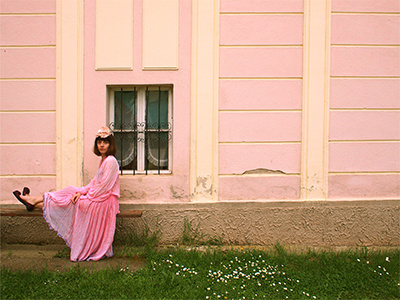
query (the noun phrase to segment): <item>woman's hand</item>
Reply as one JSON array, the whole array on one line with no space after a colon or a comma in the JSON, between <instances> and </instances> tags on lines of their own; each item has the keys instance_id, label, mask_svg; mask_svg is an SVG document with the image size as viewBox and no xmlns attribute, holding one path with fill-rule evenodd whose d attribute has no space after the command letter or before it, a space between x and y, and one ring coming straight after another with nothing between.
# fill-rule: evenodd
<instances>
[{"instance_id":1,"label":"woman's hand","mask_svg":"<svg viewBox=\"0 0 400 300\"><path fill-rule=\"evenodd\" d=\"M81 195L80 191L79 193L78 191L76 194L71 197L71 199L70 199L73 204L75 204L79 199Z\"/></svg>"}]
</instances>

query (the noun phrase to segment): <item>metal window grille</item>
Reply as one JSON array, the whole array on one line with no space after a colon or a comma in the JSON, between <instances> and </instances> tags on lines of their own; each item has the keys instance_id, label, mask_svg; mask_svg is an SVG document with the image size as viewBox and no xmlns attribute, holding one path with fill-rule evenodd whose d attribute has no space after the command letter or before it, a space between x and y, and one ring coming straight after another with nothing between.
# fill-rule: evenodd
<instances>
[{"instance_id":1,"label":"metal window grille","mask_svg":"<svg viewBox=\"0 0 400 300\"><path fill-rule=\"evenodd\" d=\"M160 85L157 89L146 87L145 90L140 90L141 95L144 95L144 99L138 97L138 88L130 89L121 88L114 91L114 108L113 121L109 125L113 132L115 137L118 151L116 157L120 166L121 175L131 171L133 175L138 174L162 174L163 170L170 171L170 162L169 158L170 150L170 141L172 138L172 125L170 119L170 107L169 90L164 90Z\"/></svg>"}]
</instances>

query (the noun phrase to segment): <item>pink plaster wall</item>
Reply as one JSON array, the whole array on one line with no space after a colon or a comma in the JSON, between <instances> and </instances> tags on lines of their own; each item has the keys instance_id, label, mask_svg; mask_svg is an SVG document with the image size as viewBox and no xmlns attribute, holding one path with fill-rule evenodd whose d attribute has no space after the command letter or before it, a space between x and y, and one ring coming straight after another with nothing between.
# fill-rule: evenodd
<instances>
[{"instance_id":1,"label":"pink plaster wall","mask_svg":"<svg viewBox=\"0 0 400 300\"><path fill-rule=\"evenodd\" d=\"M221 144L219 147L219 158L220 156L219 170L220 174L226 175L233 174L241 174L245 172L261 168L271 170L277 170L286 173L300 173L300 159L301 143L286 144L282 143L283 144L266 143L268 144L242 144L238 145L234 144Z\"/></svg>"},{"instance_id":2,"label":"pink plaster wall","mask_svg":"<svg viewBox=\"0 0 400 300\"><path fill-rule=\"evenodd\" d=\"M54 143L56 139L55 134L55 113L53 112L46 113L16 112L3 113L0 120L0 133L2 142L7 143L32 143L36 142L45 143Z\"/></svg>"},{"instance_id":3,"label":"pink plaster wall","mask_svg":"<svg viewBox=\"0 0 400 300\"><path fill-rule=\"evenodd\" d=\"M277 110L282 109L301 109L302 95L302 80L220 80L219 85L219 108L222 110L260 110L273 109Z\"/></svg>"},{"instance_id":4,"label":"pink plaster wall","mask_svg":"<svg viewBox=\"0 0 400 300\"><path fill-rule=\"evenodd\" d=\"M220 10L222 13L229 12L229 13L234 12L303 12L303 0L220 0Z\"/></svg>"},{"instance_id":5,"label":"pink plaster wall","mask_svg":"<svg viewBox=\"0 0 400 300\"><path fill-rule=\"evenodd\" d=\"M332 0L331 8L333 12L400 12L400 2L397 0Z\"/></svg>"},{"instance_id":6,"label":"pink plaster wall","mask_svg":"<svg viewBox=\"0 0 400 300\"><path fill-rule=\"evenodd\" d=\"M330 108L400 108L400 79L392 78L374 78L370 79L350 78L342 79L336 78L331 79L330 98Z\"/></svg>"},{"instance_id":7,"label":"pink plaster wall","mask_svg":"<svg viewBox=\"0 0 400 300\"><path fill-rule=\"evenodd\" d=\"M344 142L340 143L332 142L329 147L329 172L398 172L400 169L400 160L399 158L400 142L384 142Z\"/></svg>"},{"instance_id":8,"label":"pink plaster wall","mask_svg":"<svg viewBox=\"0 0 400 300\"><path fill-rule=\"evenodd\" d=\"M55 104L56 84L54 80L50 81L38 81L5 81L1 83L0 96L0 110L55 110Z\"/></svg>"},{"instance_id":9,"label":"pink plaster wall","mask_svg":"<svg viewBox=\"0 0 400 300\"><path fill-rule=\"evenodd\" d=\"M302 44L302 38L303 34L302 29L303 19L303 15L221 15L220 20L220 45L261 45L272 44L277 45L298 44Z\"/></svg>"},{"instance_id":10,"label":"pink plaster wall","mask_svg":"<svg viewBox=\"0 0 400 300\"><path fill-rule=\"evenodd\" d=\"M334 45L331 50L331 72L332 76L330 90L331 94L330 105L330 121L329 171L333 172L329 177L329 199L357 198L396 198L400 197L399 177L397 173L400 169L400 145L398 141L400 136L400 82L398 78L400 70L400 52L397 46L400 41L400 17L391 13L400 12L400 2L396 0L332 0L332 12L351 12L351 14L332 14L332 32L331 41Z\"/></svg>"},{"instance_id":11,"label":"pink plaster wall","mask_svg":"<svg viewBox=\"0 0 400 300\"><path fill-rule=\"evenodd\" d=\"M263 200L267 199L272 200L299 199L300 195L300 176L276 175L274 176L257 176L234 177L224 176L220 177L219 182L220 187L219 192L219 197L221 201L250 200Z\"/></svg>"},{"instance_id":12,"label":"pink plaster wall","mask_svg":"<svg viewBox=\"0 0 400 300\"><path fill-rule=\"evenodd\" d=\"M399 32L400 26L400 15L332 15L332 23L331 42L334 44L400 44L400 36Z\"/></svg>"},{"instance_id":13,"label":"pink plaster wall","mask_svg":"<svg viewBox=\"0 0 400 300\"><path fill-rule=\"evenodd\" d=\"M334 76L400 76L400 52L397 47L332 47L331 54L331 75Z\"/></svg>"},{"instance_id":14,"label":"pink plaster wall","mask_svg":"<svg viewBox=\"0 0 400 300\"><path fill-rule=\"evenodd\" d=\"M303 0L278 1L274 0L222 0L220 20L220 45L219 120L219 193L220 200L299 199L300 173L302 80L303 6ZM289 173L292 175L284 175L280 172ZM247 170L251 175L243 174Z\"/></svg>"},{"instance_id":15,"label":"pink plaster wall","mask_svg":"<svg viewBox=\"0 0 400 300\"><path fill-rule=\"evenodd\" d=\"M2 145L0 163L1 161L1 166L0 175L55 175L55 145ZM37 190L35 186L32 186L32 190L37 195ZM11 196L11 190L3 192ZM14 189L22 189L22 186L15 186ZM29 179L25 183L27 187L29 183Z\"/></svg>"},{"instance_id":16,"label":"pink plaster wall","mask_svg":"<svg viewBox=\"0 0 400 300\"><path fill-rule=\"evenodd\" d=\"M191 1L180 1L179 18L179 71L142 71L142 0L134 0L133 67L133 71L95 71L95 1L85 1L85 35L84 104L84 141L85 145L84 166L85 184L95 175L99 160L92 152L92 147L94 136L99 127L107 124L107 117L106 113L107 101L106 97L107 85L129 85L168 84L173 85L173 157L172 175L153 175L121 175L121 203L126 202L185 202L189 200L190 115L191 29Z\"/></svg>"},{"instance_id":17,"label":"pink plaster wall","mask_svg":"<svg viewBox=\"0 0 400 300\"><path fill-rule=\"evenodd\" d=\"M56 70L56 48L8 48L6 49L1 49L0 53L1 67L0 74L1 78L55 78Z\"/></svg>"},{"instance_id":18,"label":"pink plaster wall","mask_svg":"<svg viewBox=\"0 0 400 300\"><path fill-rule=\"evenodd\" d=\"M399 197L400 185L400 174L359 174L337 175L329 175L329 189L328 191L330 199L376 199L385 198L396 199Z\"/></svg>"},{"instance_id":19,"label":"pink plaster wall","mask_svg":"<svg viewBox=\"0 0 400 300\"><path fill-rule=\"evenodd\" d=\"M330 111L330 131L329 136L330 140L400 140L400 111Z\"/></svg>"},{"instance_id":20,"label":"pink plaster wall","mask_svg":"<svg viewBox=\"0 0 400 300\"><path fill-rule=\"evenodd\" d=\"M301 132L298 127L301 127L301 112L221 112L219 115L219 138L220 142L252 142L275 141L285 142L286 141L301 141Z\"/></svg>"},{"instance_id":21,"label":"pink plaster wall","mask_svg":"<svg viewBox=\"0 0 400 300\"><path fill-rule=\"evenodd\" d=\"M56 17L52 15L29 16L21 15L19 16L0 16L0 25L2 34L0 36L0 45L55 45L56 41Z\"/></svg>"},{"instance_id":22,"label":"pink plaster wall","mask_svg":"<svg viewBox=\"0 0 400 300\"><path fill-rule=\"evenodd\" d=\"M7 80L0 81L0 163L1 167L0 192L0 203L18 203L10 192L16 189L21 189L25 186L29 186L33 194L38 195L54 188L56 180L55 133L55 115L56 33L56 0L0 0L0 13L9 15L0 15L0 25L1 29L0 44L3 47L0 52L1 67L0 72L0 77Z\"/></svg>"},{"instance_id":23,"label":"pink plaster wall","mask_svg":"<svg viewBox=\"0 0 400 300\"><path fill-rule=\"evenodd\" d=\"M3 13L55 13L56 9L56 0L0 0L0 12Z\"/></svg>"},{"instance_id":24,"label":"pink plaster wall","mask_svg":"<svg viewBox=\"0 0 400 300\"><path fill-rule=\"evenodd\" d=\"M260 47L256 48L220 48L220 77L273 77L302 77L302 48L267 48Z\"/></svg>"}]
</instances>

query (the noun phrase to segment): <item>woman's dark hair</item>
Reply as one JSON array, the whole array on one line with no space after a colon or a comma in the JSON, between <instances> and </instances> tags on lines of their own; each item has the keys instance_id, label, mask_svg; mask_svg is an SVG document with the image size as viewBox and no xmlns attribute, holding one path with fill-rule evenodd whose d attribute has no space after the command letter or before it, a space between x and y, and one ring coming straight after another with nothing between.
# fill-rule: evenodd
<instances>
[{"instance_id":1,"label":"woman's dark hair","mask_svg":"<svg viewBox=\"0 0 400 300\"><path fill-rule=\"evenodd\" d=\"M101 156L101 154L98 149L97 144L97 143L99 140L108 141L109 145L108 152L107 150L106 156L112 155L115 156L117 149L115 139L113 135L111 135L105 138L97 137L95 138L94 144L93 151L95 155L100 156Z\"/></svg>"}]
</instances>

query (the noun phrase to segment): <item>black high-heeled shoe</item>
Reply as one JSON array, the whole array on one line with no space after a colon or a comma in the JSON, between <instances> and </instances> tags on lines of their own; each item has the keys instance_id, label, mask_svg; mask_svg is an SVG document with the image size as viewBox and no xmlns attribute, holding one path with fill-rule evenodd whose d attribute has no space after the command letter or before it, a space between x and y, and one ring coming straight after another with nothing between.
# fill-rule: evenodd
<instances>
[{"instance_id":1,"label":"black high-heeled shoe","mask_svg":"<svg viewBox=\"0 0 400 300\"><path fill-rule=\"evenodd\" d=\"M14 196L23 204L24 204L26 208L28 211L32 211L34 209L34 205L31 204L21 198L20 199L21 193L21 192L17 190L13 192Z\"/></svg>"},{"instance_id":2,"label":"black high-heeled shoe","mask_svg":"<svg viewBox=\"0 0 400 300\"><path fill-rule=\"evenodd\" d=\"M30 194L30 189L28 187L24 187L23 190L22 195L25 196Z\"/></svg>"}]
</instances>

